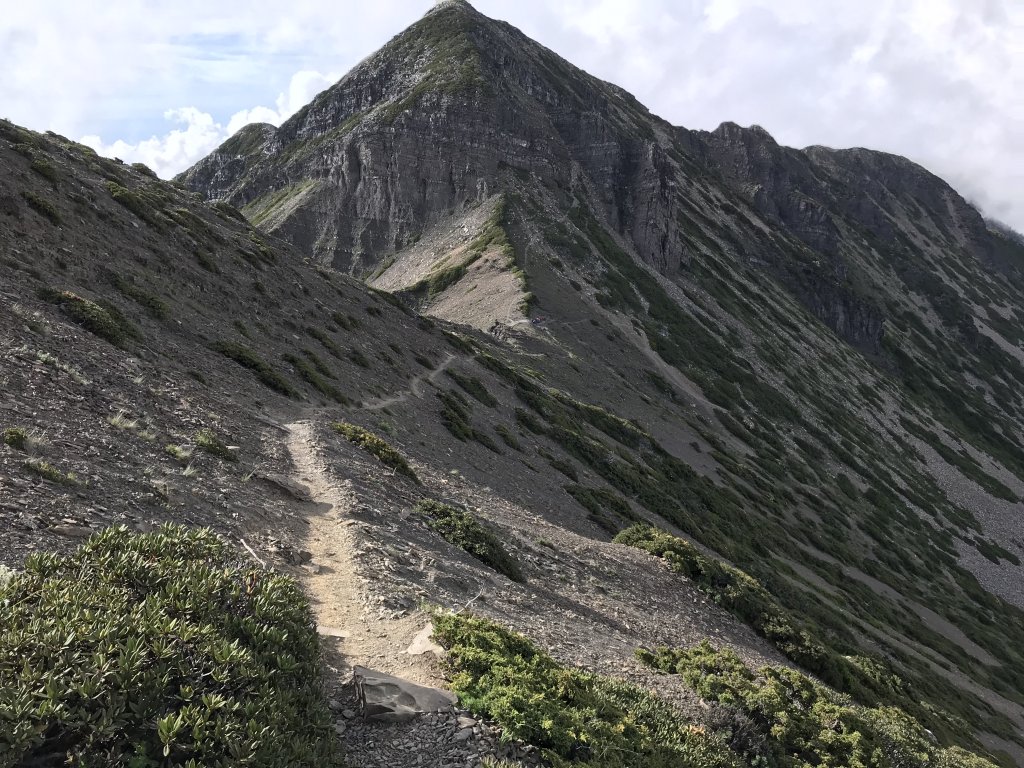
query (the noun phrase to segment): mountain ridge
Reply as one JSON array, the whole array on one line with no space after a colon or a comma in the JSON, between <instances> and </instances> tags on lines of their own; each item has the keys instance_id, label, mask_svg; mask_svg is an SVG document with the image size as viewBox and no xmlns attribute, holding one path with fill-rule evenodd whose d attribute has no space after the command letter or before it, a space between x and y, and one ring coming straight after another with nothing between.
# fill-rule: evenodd
<instances>
[{"instance_id":1,"label":"mountain ridge","mask_svg":"<svg viewBox=\"0 0 1024 768\"><path fill-rule=\"evenodd\" d=\"M951 493L1001 531L1013 531L1018 479L992 467L974 448L1021 468L1014 442L1020 410L1003 386L1020 378L1018 334L992 306L1018 306L1024 253L1008 251L973 208L945 182L907 159L863 149L785 148L759 127L746 129L727 122L710 132L675 127L651 114L622 90L592 78L507 26L458 5L438 7L312 103L324 115L372 82L400 82L406 85L379 91L361 119L349 108L334 110L342 125L323 124L320 159L304 164L265 156L257 171L317 180L320 202L297 207L269 228L289 239L291 215L301 233L293 241L315 259L323 259L400 294L422 311L456 323L467 321L502 338L573 346L567 328L589 313L618 327L625 354L656 365L656 376L674 382L747 447L770 478L782 478L771 460L808 444L785 434L809 432L836 464L833 479L855 473L852 499L867 491L871 517L894 512L878 491L907 503L918 483L942 482L931 501L910 501L919 512ZM515 252L506 269L524 275L522 316L491 310L474 297L495 284L495 263L467 249L478 230L470 212L501 194L509 211L503 223ZM476 45L475 76L449 81L431 74L445 54L430 35L447 8L462 25L456 34ZM911 449L926 475L877 485L890 469L866 469L862 460ZM361 173L387 185L387 194L372 201L344 173L355 156ZM994 502L948 482L947 461L1001 498ZM240 178L227 198L240 204L265 193L258 178ZM858 409L840 444L824 433L837 412ZM416 177L443 191L423 207L404 185ZM221 190L199 182L202 164L185 181L210 198ZM793 377L801 367L826 391L815 395ZM972 446L957 457L934 426ZM967 397L975 371L986 371L988 389ZM1010 600L1019 601L1004 578L984 577ZM295 125L314 125L304 111L282 133L299 137ZM405 48L425 52L414 62L401 57ZM423 154L426 146L443 158L439 167ZM394 233L384 239L368 234L383 225ZM887 414L878 424L865 415L878 408ZM885 522L899 526L917 526L906 516ZM352 260L340 243L359 241ZM815 320L836 336L818 336ZM972 567L980 575L989 569L975 558ZM916 563L936 557L921 550ZM444 168L458 162L458 178ZM726 460L726 475L740 468Z\"/></svg>"},{"instance_id":2,"label":"mountain ridge","mask_svg":"<svg viewBox=\"0 0 1024 768\"><path fill-rule=\"evenodd\" d=\"M725 764L789 764L793 754L745 697L769 678L836 708L836 722L802 723L838 750L850 740L877 744L876 765L1024 765L1024 596L1021 592L1024 398L1024 246L990 228L951 187L908 161L865 150L787 149L760 129L724 124L711 133L677 128L508 27L454 1L434 9L282 126L250 125L172 186L59 138L0 123L0 233L12 302L1 307L7 396L0 401L3 423L25 433L0 447L0 519L13 544L2 555L8 565L35 548L67 549L74 537L119 520L141 529L166 520L211 526L250 555L304 582L323 625L334 684L348 664L375 664L445 685L441 669L400 652L429 621L424 602L523 631L544 655L523 681L541 669L586 688L578 668L653 689ZM531 689L491 689L464 667L451 684L468 685L474 706L509 733L542 713L563 724L577 705ZM556 762L590 760L579 739L543 725L528 734ZM455 658L480 639L500 668L499 649L528 646L472 618L473 634L450 643ZM368 765L388 764L357 741L364 727L345 725L342 736ZM693 668L722 670L723 697L693 679ZM501 703L538 695L537 711L510 713ZM683 742L642 754L682 760ZM429 743L454 750L455 723ZM749 679L737 667L770 669ZM783 720L803 710L783 704Z\"/></svg>"}]
</instances>

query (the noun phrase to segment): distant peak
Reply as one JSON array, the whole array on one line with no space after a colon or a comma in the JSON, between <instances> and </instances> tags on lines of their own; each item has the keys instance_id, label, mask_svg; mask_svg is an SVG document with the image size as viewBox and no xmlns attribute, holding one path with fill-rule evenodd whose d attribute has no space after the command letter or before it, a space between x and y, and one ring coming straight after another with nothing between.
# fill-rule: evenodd
<instances>
[{"instance_id":1,"label":"distant peak","mask_svg":"<svg viewBox=\"0 0 1024 768\"><path fill-rule=\"evenodd\" d=\"M754 124L747 128L741 126L734 122L728 121L720 124L713 133L728 138L757 137L759 140L768 142L772 144L778 144L768 131L761 126Z\"/></svg>"},{"instance_id":2,"label":"distant peak","mask_svg":"<svg viewBox=\"0 0 1024 768\"><path fill-rule=\"evenodd\" d=\"M427 14L449 9L456 9L474 11L476 10L468 0L436 0Z\"/></svg>"}]
</instances>

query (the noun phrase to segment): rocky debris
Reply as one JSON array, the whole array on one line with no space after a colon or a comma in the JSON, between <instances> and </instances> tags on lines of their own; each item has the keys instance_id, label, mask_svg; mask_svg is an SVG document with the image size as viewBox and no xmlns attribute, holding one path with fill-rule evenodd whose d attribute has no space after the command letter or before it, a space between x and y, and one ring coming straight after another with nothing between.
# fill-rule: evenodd
<instances>
[{"instance_id":1,"label":"rocky debris","mask_svg":"<svg viewBox=\"0 0 1024 768\"><path fill-rule=\"evenodd\" d=\"M438 711L417 715L400 722L376 719L364 719L356 716L353 707L358 707L354 687L349 686L328 703L334 716L334 728L342 744L347 765L366 768L482 768L485 758L499 759L524 768L541 765L540 750L521 741L503 742L500 728L452 705Z\"/></svg>"},{"instance_id":2,"label":"rocky debris","mask_svg":"<svg viewBox=\"0 0 1024 768\"><path fill-rule=\"evenodd\" d=\"M297 566L304 566L311 562L313 556L311 552L282 543L275 546L271 551L284 562L290 565Z\"/></svg>"},{"instance_id":3,"label":"rocky debris","mask_svg":"<svg viewBox=\"0 0 1024 768\"><path fill-rule=\"evenodd\" d=\"M353 681L362 714L365 718L395 721L407 720L424 713L440 711L452 707L457 701L457 697L449 692L416 684L394 676L357 666L353 671Z\"/></svg>"}]
</instances>

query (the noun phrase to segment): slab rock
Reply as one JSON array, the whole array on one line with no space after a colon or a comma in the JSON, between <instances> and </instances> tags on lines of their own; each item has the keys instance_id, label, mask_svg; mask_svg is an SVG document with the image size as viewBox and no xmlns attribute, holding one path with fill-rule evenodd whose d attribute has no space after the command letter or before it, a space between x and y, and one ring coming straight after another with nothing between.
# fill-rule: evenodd
<instances>
[{"instance_id":1,"label":"slab rock","mask_svg":"<svg viewBox=\"0 0 1024 768\"><path fill-rule=\"evenodd\" d=\"M442 711L450 708L457 703L457 697L448 691L419 685L403 679L356 665L353 671L353 680L364 717L381 720L396 721L407 720L424 713Z\"/></svg>"}]
</instances>

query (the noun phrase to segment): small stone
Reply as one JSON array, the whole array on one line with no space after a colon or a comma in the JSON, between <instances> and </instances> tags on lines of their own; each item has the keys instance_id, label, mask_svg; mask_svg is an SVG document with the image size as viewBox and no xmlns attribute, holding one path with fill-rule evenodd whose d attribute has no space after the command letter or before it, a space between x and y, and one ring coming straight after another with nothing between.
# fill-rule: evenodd
<instances>
[{"instance_id":1,"label":"small stone","mask_svg":"<svg viewBox=\"0 0 1024 768\"><path fill-rule=\"evenodd\" d=\"M94 532L91 528L74 525L58 525L48 529L53 533L74 538L85 538L91 536Z\"/></svg>"},{"instance_id":2,"label":"small stone","mask_svg":"<svg viewBox=\"0 0 1024 768\"><path fill-rule=\"evenodd\" d=\"M356 713L350 709L345 709L342 711L342 715L345 719L350 720L354 719L356 717Z\"/></svg>"},{"instance_id":3,"label":"small stone","mask_svg":"<svg viewBox=\"0 0 1024 768\"><path fill-rule=\"evenodd\" d=\"M342 710L343 706L340 702L335 699L330 699L328 702L328 706L330 710L336 712Z\"/></svg>"},{"instance_id":4,"label":"small stone","mask_svg":"<svg viewBox=\"0 0 1024 768\"><path fill-rule=\"evenodd\" d=\"M455 735L454 740L456 742L465 742L469 740L473 737L474 733L472 728L463 728Z\"/></svg>"},{"instance_id":5,"label":"small stone","mask_svg":"<svg viewBox=\"0 0 1024 768\"><path fill-rule=\"evenodd\" d=\"M458 724L460 728L472 728L478 725L477 721L470 717L462 716L458 718Z\"/></svg>"},{"instance_id":6,"label":"small stone","mask_svg":"<svg viewBox=\"0 0 1024 768\"><path fill-rule=\"evenodd\" d=\"M346 723L341 722L334 724L334 729L336 733L340 736L346 732L347 728Z\"/></svg>"}]
</instances>

